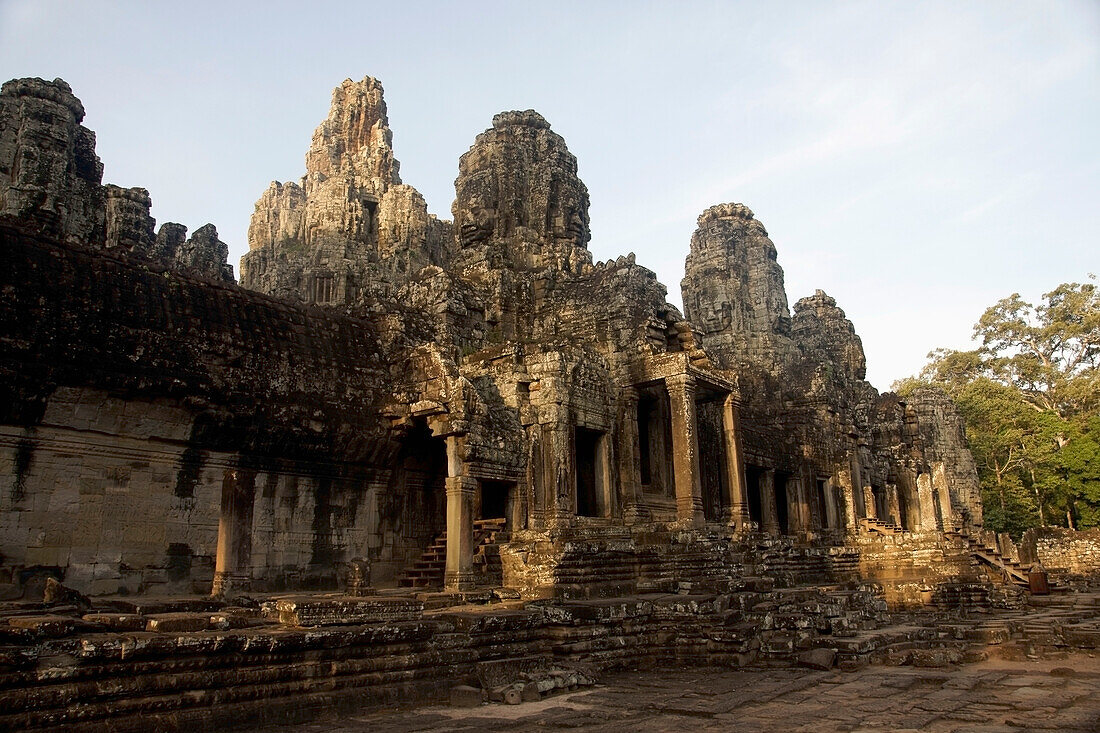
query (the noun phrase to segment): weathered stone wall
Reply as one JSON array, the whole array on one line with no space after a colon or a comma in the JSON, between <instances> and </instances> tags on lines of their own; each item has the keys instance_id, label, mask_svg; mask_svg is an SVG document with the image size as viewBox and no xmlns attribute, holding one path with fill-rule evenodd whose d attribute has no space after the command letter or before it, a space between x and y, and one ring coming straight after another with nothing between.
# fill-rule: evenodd
<instances>
[{"instance_id":1,"label":"weathered stone wall","mask_svg":"<svg viewBox=\"0 0 1100 733\"><path fill-rule=\"evenodd\" d=\"M1038 562L1050 573L1079 575L1096 577L1100 575L1100 529L1094 529L1081 531L1055 527L1031 528L1025 532L1019 545L1020 562L1026 567Z\"/></svg>"},{"instance_id":2,"label":"weathered stone wall","mask_svg":"<svg viewBox=\"0 0 1100 733\"><path fill-rule=\"evenodd\" d=\"M438 510L393 491L390 480L401 444L389 434L382 408L394 389L389 360L402 352L384 350L372 321L289 304L130 257L85 250L3 228L0 236L8 265L0 274L0 317L8 326L0 351L3 482L0 486L0 551L8 569L41 566L61 569L75 586L96 592L145 588L170 580L185 588L209 580L225 473L233 468L251 472L261 503L266 488L275 486L275 503L253 513L256 531L279 546L251 558L257 573L280 585L309 574L335 582L336 564L358 555L404 563L437 527L417 527Z\"/></svg>"}]
</instances>

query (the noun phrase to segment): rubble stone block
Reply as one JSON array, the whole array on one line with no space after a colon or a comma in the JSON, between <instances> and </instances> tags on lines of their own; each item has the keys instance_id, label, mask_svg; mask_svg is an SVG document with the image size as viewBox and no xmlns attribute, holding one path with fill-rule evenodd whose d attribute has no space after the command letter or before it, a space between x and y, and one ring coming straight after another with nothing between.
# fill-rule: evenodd
<instances>
[{"instance_id":1,"label":"rubble stone block","mask_svg":"<svg viewBox=\"0 0 1100 733\"><path fill-rule=\"evenodd\" d=\"M799 654L797 660L800 666L808 667L813 669L826 670L833 668L836 658L836 651L832 649L822 648L816 648Z\"/></svg>"},{"instance_id":2,"label":"rubble stone block","mask_svg":"<svg viewBox=\"0 0 1100 733\"><path fill-rule=\"evenodd\" d=\"M476 707L482 705L484 694L481 689L466 685L458 685L451 688L449 698L451 707Z\"/></svg>"},{"instance_id":3,"label":"rubble stone block","mask_svg":"<svg viewBox=\"0 0 1100 733\"><path fill-rule=\"evenodd\" d=\"M211 614L179 612L174 613L168 613L152 614L146 617L146 630L154 632L167 633L206 631L212 627Z\"/></svg>"}]
</instances>

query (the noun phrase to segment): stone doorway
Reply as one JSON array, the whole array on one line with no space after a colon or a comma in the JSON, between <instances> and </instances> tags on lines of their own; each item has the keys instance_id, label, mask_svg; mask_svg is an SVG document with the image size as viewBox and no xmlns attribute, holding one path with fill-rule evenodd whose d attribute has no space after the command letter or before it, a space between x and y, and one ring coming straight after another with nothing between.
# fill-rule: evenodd
<instances>
[{"instance_id":1,"label":"stone doorway","mask_svg":"<svg viewBox=\"0 0 1100 733\"><path fill-rule=\"evenodd\" d=\"M763 509L761 491L761 481L765 470L756 466L746 465L746 476L748 511L750 520L759 528L763 526Z\"/></svg>"},{"instance_id":2,"label":"stone doorway","mask_svg":"<svg viewBox=\"0 0 1100 733\"><path fill-rule=\"evenodd\" d=\"M512 484L500 481L482 480L480 484L480 505L477 519L507 519L509 515L510 496Z\"/></svg>"},{"instance_id":3,"label":"stone doorway","mask_svg":"<svg viewBox=\"0 0 1100 733\"><path fill-rule=\"evenodd\" d=\"M576 425L574 434L576 485L576 514L580 516L597 517L608 516L608 473L606 465L606 433Z\"/></svg>"}]
</instances>

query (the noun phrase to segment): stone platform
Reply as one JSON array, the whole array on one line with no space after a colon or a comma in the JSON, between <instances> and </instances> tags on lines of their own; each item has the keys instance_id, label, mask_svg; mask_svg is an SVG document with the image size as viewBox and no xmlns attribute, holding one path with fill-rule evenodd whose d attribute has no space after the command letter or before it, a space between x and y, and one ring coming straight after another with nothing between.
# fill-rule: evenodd
<instances>
[{"instance_id":1,"label":"stone platform","mask_svg":"<svg viewBox=\"0 0 1100 733\"><path fill-rule=\"evenodd\" d=\"M357 733L382 730L400 733L431 730L445 733L461 731L512 732L557 730L594 731L632 730L641 733L687 730L830 733L834 731L879 731L941 733L988 733L1026 730L1090 733L1100 729L1100 700L1094 695L1100 683L1100 658L1076 652L1055 660L1013 661L1000 659L940 669L865 667L852 672L794 670L664 670L659 676L647 671L610 675L597 687L515 706L484 705L471 709L432 707L409 711L372 713L306 724L263 728L269 733Z\"/></svg>"},{"instance_id":2,"label":"stone platform","mask_svg":"<svg viewBox=\"0 0 1100 733\"><path fill-rule=\"evenodd\" d=\"M945 668L987 660L992 655L1015 662L1073 653L1095 654L1100 642L1100 594L1075 594L1046 598L1014 611L931 610L890 615L875 585L802 587L717 594L663 593L589 600L479 603L424 610L423 600L400 596L364 598L318 594L235 600L236 606L202 599L106 601L100 609L39 608L23 603L0 609L0 730L133 731L221 730L232 725L272 726L396 704L411 706L445 702L459 686L475 690L459 697L476 706L478 696L541 701L586 680L633 669L706 669L719 676L731 670L768 670L798 677L841 670L854 673L873 663L908 669Z\"/></svg>"}]
</instances>

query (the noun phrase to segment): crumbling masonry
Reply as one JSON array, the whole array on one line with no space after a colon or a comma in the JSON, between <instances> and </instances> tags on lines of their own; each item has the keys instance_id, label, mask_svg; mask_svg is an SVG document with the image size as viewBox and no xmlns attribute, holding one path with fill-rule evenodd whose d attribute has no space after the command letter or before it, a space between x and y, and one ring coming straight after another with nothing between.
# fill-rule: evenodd
<instances>
[{"instance_id":1,"label":"crumbling masonry","mask_svg":"<svg viewBox=\"0 0 1100 733\"><path fill-rule=\"evenodd\" d=\"M937 579L967 573L971 559L950 533L982 524L977 479L957 412L942 395L923 391L906 403L867 384L861 342L835 301L820 290L789 309L775 247L751 211L740 203L711 206L700 215L681 285L686 315L667 302L665 287L631 255L595 264L589 251L588 194L564 141L536 111L502 112L460 160L452 222L430 215L419 192L400 181L380 83L368 77L336 88L330 114L315 131L301 182L272 183L256 203L238 287L215 228L163 224L155 234L148 191L103 185L92 132L80 125L84 109L64 82L26 79L5 83L0 101L0 195L5 261L0 301L5 327L0 349L0 561L10 583L46 570L85 593L336 588L352 566L375 586L505 587L527 598L604 596L769 571L792 578L878 578L903 602ZM424 554L442 534L443 575ZM745 553L759 539L774 552Z\"/></svg>"},{"instance_id":2,"label":"crumbling masonry","mask_svg":"<svg viewBox=\"0 0 1100 733\"><path fill-rule=\"evenodd\" d=\"M1017 632L997 624L968 629L932 621L891 625L886 602L897 608L1020 607L1029 576L983 529L977 477L955 406L939 392L880 396L867 382L861 341L833 299L819 291L789 309L775 247L748 207L713 205L700 215L681 285L686 315L667 302L665 287L630 255L595 264L589 252L588 194L563 139L534 111L500 113L460 161L451 222L430 215L419 192L399 180L380 83L344 81L311 144L302 182L273 183L257 202L238 286L215 228L153 222L148 191L105 185L81 104L62 80L15 79L0 94L0 729L77 731L220 730L227 724L268 724L371 703L445 698L475 704L492 695L515 702L591 682L591 673L659 664L858 666L873 658L924 665L964 659L966 638L1005 643ZM1100 647L1094 595L1017 621L1028 647ZM1018 554L1084 576L1100 570L1096 536L1027 536Z\"/></svg>"}]
</instances>

